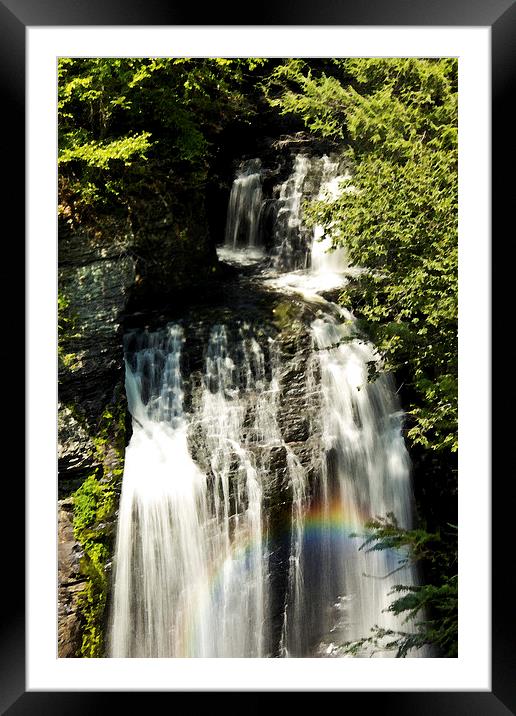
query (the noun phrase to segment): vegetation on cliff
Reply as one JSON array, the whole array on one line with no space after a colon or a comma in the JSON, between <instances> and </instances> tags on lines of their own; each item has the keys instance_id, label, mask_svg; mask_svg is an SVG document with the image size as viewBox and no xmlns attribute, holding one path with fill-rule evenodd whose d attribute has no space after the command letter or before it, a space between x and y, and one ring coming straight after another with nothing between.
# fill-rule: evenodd
<instances>
[{"instance_id":1,"label":"vegetation on cliff","mask_svg":"<svg viewBox=\"0 0 516 716\"><path fill-rule=\"evenodd\" d=\"M393 513L370 521L366 525L368 532L360 549L367 551L393 549L400 550L399 569L408 563L425 563L427 578L423 584L413 585L396 585L392 591L393 600L386 611L401 615L404 623L410 622L417 629L395 630L381 628L376 625L371 629L371 634L343 645L345 653L356 655L365 645L373 650L394 650L397 657L412 656L411 650L427 647L431 650L429 656L458 657L458 622L457 527L451 524L432 534L423 529L411 530L400 528Z\"/></svg>"},{"instance_id":2,"label":"vegetation on cliff","mask_svg":"<svg viewBox=\"0 0 516 716\"><path fill-rule=\"evenodd\" d=\"M364 319L390 370L404 372L416 397L408 412L411 420L408 436L412 442L434 450L457 450L457 62L453 59L407 59L289 60L273 63L264 59L111 58L59 59L59 210L70 221L115 208L128 212L156 191L166 206L180 191L204 187L212 158L221 149L216 139L230 123L251 123L257 112L256 83L260 83L267 101L283 115L299 115L311 133L342 140L348 149L354 171L346 190L334 202L315 203L307 211L311 220L330 228L336 244L345 242L351 263L371 269L360 280L360 291L347 290L340 299Z\"/></svg>"},{"instance_id":3,"label":"vegetation on cliff","mask_svg":"<svg viewBox=\"0 0 516 716\"><path fill-rule=\"evenodd\" d=\"M413 446L443 456L442 464L454 465L452 454L457 450L457 62L453 59L392 59L304 60L148 58L59 59L59 215L68 225L85 227L118 216L132 224L135 215L160 202L166 215L179 214L184 225L185 197L196 196L195 211L202 214L202 198L222 132L232 125L251 123L257 116L259 92L279 114L301 119L311 134L338 140L346 147L353 170L344 192L332 202L314 203L306 209L309 220L323 226L334 238L335 247L345 242L351 263L370 269L341 293L340 302L351 308L383 356L385 368L403 376L404 392L409 398L407 436ZM443 655L456 656L457 611L456 533L444 519L435 532L401 530L389 517L381 516L370 523L364 549L408 548L410 559L424 563L426 583L417 589L400 586L389 609L420 620L417 634L375 632L361 642L389 644L402 657L421 644L435 644ZM75 535L84 549L84 572L89 580L83 603L84 633L81 655L102 656L102 627L107 596L106 564L112 547L105 526L114 515L124 449L119 442L120 415L101 421L96 439L101 469L87 478L75 496ZM59 298L60 333L73 334L73 313L65 296ZM190 252L193 244L183 228L174 235ZM71 369L75 355L67 349L59 357ZM455 474L439 477L447 486L456 486ZM347 645L351 652L361 644Z\"/></svg>"},{"instance_id":4,"label":"vegetation on cliff","mask_svg":"<svg viewBox=\"0 0 516 716\"><path fill-rule=\"evenodd\" d=\"M359 291L345 290L340 299L366 321L372 339L384 356L386 369L407 374L417 397L409 411L411 426L407 433L410 440L432 450L457 450L457 290L458 252L457 229L457 60L381 59L336 60L328 72L314 73L309 61L292 60L277 68L267 83L270 101L286 113L299 112L310 130L326 136L346 137L353 168L353 177L345 182L346 190L335 201L316 203L309 208L312 221L323 225L335 239L335 245L345 243L351 264L371 269L359 279Z\"/></svg>"},{"instance_id":5,"label":"vegetation on cliff","mask_svg":"<svg viewBox=\"0 0 516 716\"><path fill-rule=\"evenodd\" d=\"M73 496L73 517L74 535L83 552L80 565L81 573L85 579L85 586L79 597L78 611L82 622L82 641L78 656L96 658L104 656L105 638L106 606L110 591L109 577L116 527L115 521L122 479L125 445L125 401L120 401L105 409L96 434L93 438L95 458L99 465L95 472L88 476Z\"/></svg>"},{"instance_id":6,"label":"vegetation on cliff","mask_svg":"<svg viewBox=\"0 0 516 716\"><path fill-rule=\"evenodd\" d=\"M69 221L86 223L104 210L126 212L156 192L165 204L174 200L178 192L201 187L206 179L210 160L217 149L216 138L230 122L248 122L255 111L252 99L253 75L267 61L256 59L120 58L60 58L58 66L59 151L59 212Z\"/></svg>"},{"instance_id":7,"label":"vegetation on cliff","mask_svg":"<svg viewBox=\"0 0 516 716\"><path fill-rule=\"evenodd\" d=\"M316 202L306 208L308 217L331 234L335 247L345 244L351 264L370 269L343 291L339 300L357 315L364 330L381 352L385 368L404 378L404 395L409 396L407 437L413 445L440 454L440 463L449 474L438 476L447 490L456 491L455 459L451 456L457 449L458 354L457 335L458 288L457 61L453 59L374 59L330 60L315 67L311 60L290 59L275 68L265 82L266 97L284 114L298 114L312 133L341 139L347 145L353 176L344 182L344 191L332 202ZM390 610L420 619L418 635L375 633L364 641L387 641L402 656L420 644L433 644L446 656L457 655L457 583L456 534L442 517L438 535L400 529L391 521L372 521L365 547L383 550L393 542L410 547L410 558L424 563L428 584L415 589L400 585ZM433 549L412 549L421 539ZM371 364L372 379L377 369Z\"/></svg>"}]
</instances>

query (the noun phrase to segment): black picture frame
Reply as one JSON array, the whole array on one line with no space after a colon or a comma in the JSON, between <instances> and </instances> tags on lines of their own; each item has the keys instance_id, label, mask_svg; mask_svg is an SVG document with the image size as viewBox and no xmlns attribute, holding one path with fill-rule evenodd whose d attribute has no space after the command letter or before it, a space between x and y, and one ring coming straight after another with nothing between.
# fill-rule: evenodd
<instances>
[{"instance_id":1,"label":"black picture frame","mask_svg":"<svg viewBox=\"0 0 516 716\"><path fill-rule=\"evenodd\" d=\"M11 440L20 435L25 403L23 347L24 341L24 249L23 231L25 210L25 40L27 26L175 25L280 25L490 26L492 41L492 237L498 235L498 243L492 241L492 305L499 308L492 312L492 365L502 365L501 337L506 331L502 294L509 281L510 261L500 260L503 226L508 240L513 229L510 213L515 193L510 181L503 180L503 166L514 164L512 115L509 110L509 99L515 95L516 0L388 0L366 0L347 4L321 0L314 4L290 0L249 9L245 17L217 4L202 9L203 23L198 23L200 8L161 0L76 0L0 0L0 76L6 126L3 145L4 171L9 174L10 192L5 192L7 213L15 219L12 232L4 234L4 272L17 276L13 288L1 281L10 339L1 351L5 406L9 406L1 418L7 440L4 449L4 463L14 455ZM389 692L365 691L343 693L340 708L376 709L380 712L411 716L501 716L516 712L516 622L513 603L514 569L507 563L513 517L512 501L508 496L502 452L510 445L508 421L497 420L497 431L492 430L492 692ZM25 491L20 458L16 456L9 469L4 467L4 517L9 511L18 516L14 529L9 528L2 552L5 606L1 613L0 654L0 711L13 716L24 714L79 714L120 708L120 695L112 692L27 692L25 685L25 647L24 540L19 518L23 513ZM501 397L508 394L501 384L503 370L492 372L492 417L503 413ZM133 708L148 705L149 693L128 693ZM11 320L14 303L22 314L21 320ZM171 693L160 694L170 699Z\"/></svg>"}]
</instances>

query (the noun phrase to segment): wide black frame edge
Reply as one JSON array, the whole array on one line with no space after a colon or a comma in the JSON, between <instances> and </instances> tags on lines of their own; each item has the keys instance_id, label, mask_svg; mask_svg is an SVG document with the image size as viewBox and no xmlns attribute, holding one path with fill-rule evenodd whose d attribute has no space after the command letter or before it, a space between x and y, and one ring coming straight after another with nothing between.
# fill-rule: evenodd
<instances>
[{"instance_id":1,"label":"wide black frame edge","mask_svg":"<svg viewBox=\"0 0 516 716\"><path fill-rule=\"evenodd\" d=\"M199 25L323 25L327 24L346 25L465 25L490 26L510 5L512 0L413 0L391 0L387 3L370 0L359 2L336 2L332 0L319 0L315 9L311 0L283 0L277 3L262 4L255 9L248 5L242 14L232 6L217 4L204 7L202 12L203 22L199 24L199 10L196 5L160 0L146 0L145 4L132 0L91 0L73 3L68 0L1 0L26 25Z\"/></svg>"},{"instance_id":2,"label":"wide black frame edge","mask_svg":"<svg viewBox=\"0 0 516 716\"><path fill-rule=\"evenodd\" d=\"M515 629L506 623L508 594L513 593L514 575L502 562L510 523L512 501L493 492L493 692L345 692L346 700L358 698L395 707L392 712L400 716L452 715L457 716L504 716L516 712L515 655ZM77 6L68 3L67 8L58 0L39 3L35 0L20 0L21 12L7 8L16 4L15 0L4 0L0 5L0 78L9 109L9 138L18 137L21 141L8 141L5 149L13 154L7 166L24 170L24 162L21 158L24 135L25 25L109 24L109 7L103 23L74 21L72 17ZM90 713L93 706L101 714L101 703L110 703L113 692L25 692L24 653L25 648L24 615L20 615L20 605L24 604L24 592L20 598L11 597L11 609L3 612L4 620L0 653L1 673L0 712L15 715L28 713L69 714L73 705L73 714ZM471 21L470 7L463 5L464 0L448 2L458 12L454 23L439 22L435 24L492 25L493 156L493 235L499 233L512 201L510 184L503 185L497 175L497 167L507 160L507 145L502 145L503 137L510 127L510 113L504 111L508 98L515 95L515 68L510 55L516 35L516 4L513 0L493 21L491 4L491 20ZM496 259L499 249L493 241L493 305L498 304L508 265ZM16 207L17 216L23 218L24 178L17 185L20 189L17 196L10 197L10 212ZM495 339L502 327L503 315L493 312L493 360L501 348ZM19 552L11 557L13 581L18 585L24 583L24 569L19 565ZM355 24L396 24L396 15L391 15L390 23L382 23L373 13ZM145 8L148 24L158 24L152 15L158 1L153 0ZM334 7L332 24L354 24L343 22L344 13ZM24 265L24 245L22 240L15 250L20 265ZM23 484L17 483L17 504L23 504ZM137 700L141 692L116 692L117 701L122 694ZM493 389L493 416L497 414L496 396L504 393ZM98 17L102 12L96 3L89 6L93 16ZM63 7L59 22L52 21L54 10ZM502 445L503 434L496 438L493 434L493 456L495 444ZM157 696L174 697L174 692L152 693ZM493 475L500 472L493 457ZM283 24L278 16L273 22L264 24ZM109 3L117 12L118 1ZM125 0L123 8L128 9L131 0ZM18 384L17 402L22 405ZM421 18L416 24L430 24ZM507 6L506 0L497 4Z\"/></svg>"},{"instance_id":3,"label":"wide black frame edge","mask_svg":"<svg viewBox=\"0 0 516 716\"><path fill-rule=\"evenodd\" d=\"M434 692L426 693L412 692L403 694L404 698L400 700L398 692L341 692L341 696L347 710L352 706L363 708L367 706L389 716L475 716L511 716L511 712L492 693L482 692ZM212 705L214 697L223 696L228 691L212 692L111 692L30 692L23 695L5 712L7 716L31 716L35 714L43 716L68 716L72 713L76 716L90 716L92 712L98 714L110 714L121 707L121 701L129 704L134 708L148 708L150 695L154 707L157 699L172 705L179 695L201 697L208 696ZM275 699L282 694L291 698L293 692L254 692L253 701L258 706L262 698L268 694L273 693ZM303 692L303 699L307 698L310 692ZM318 697L326 692L317 692Z\"/></svg>"},{"instance_id":4,"label":"wide black frame edge","mask_svg":"<svg viewBox=\"0 0 516 716\"><path fill-rule=\"evenodd\" d=\"M25 245L24 241L25 203L24 177L25 173L24 89L25 71L24 25L14 13L0 3L0 84L2 96L4 127L2 147L2 160L9 187L4 189L5 204L4 219L12 217L11 231L4 234L3 253L4 275L0 284L0 299L9 328L9 345L16 346L14 355L5 342L0 354L1 374L8 377L3 386L4 398L13 410L0 411L0 429L4 438L4 466L8 456L12 457L9 469L4 468L2 499L6 516L7 508L15 513L15 527L4 528L4 543L2 554L3 595L5 600L0 619L0 712L25 690L25 559L24 531L21 523L25 505L24 472L24 430L25 380L24 371L25 319L24 285ZM5 279L7 272L11 278L9 284Z\"/></svg>"},{"instance_id":5,"label":"wide black frame edge","mask_svg":"<svg viewBox=\"0 0 516 716\"><path fill-rule=\"evenodd\" d=\"M511 597L516 587L516 573L507 564L514 513L515 490L513 481L507 479L509 468L506 447L512 444L513 436L510 427L511 419L503 389L508 375L501 369L504 359L504 342L508 317L507 312L511 297L509 293L513 284L510 255L505 238L507 229L513 221L514 185L507 170L507 164L515 165L515 144L513 114L510 109L516 94L516 64L514 60L514 48L516 41L516 2L498 18L491 28L492 54L492 328L492 348L491 365L499 369L492 371L492 562L492 685L493 693L516 714L516 620L512 618L513 606Z\"/></svg>"}]
</instances>

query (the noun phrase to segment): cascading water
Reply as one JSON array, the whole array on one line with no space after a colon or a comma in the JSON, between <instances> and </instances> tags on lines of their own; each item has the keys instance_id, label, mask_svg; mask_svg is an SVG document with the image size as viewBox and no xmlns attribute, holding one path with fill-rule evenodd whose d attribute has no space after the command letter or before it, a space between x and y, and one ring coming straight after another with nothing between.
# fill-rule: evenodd
<instances>
[{"instance_id":1,"label":"cascading water","mask_svg":"<svg viewBox=\"0 0 516 716\"><path fill-rule=\"evenodd\" d=\"M252 159L242 165L233 184L230 196L228 208L226 228L225 244L236 249L239 245L251 248L258 244L258 235L259 215L262 203L261 168L261 163L259 159Z\"/></svg>"},{"instance_id":2,"label":"cascading water","mask_svg":"<svg viewBox=\"0 0 516 716\"><path fill-rule=\"evenodd\" d=\"M126 387L129 409L133 417L133 435L127 448L118 523L113 619L111 638L111 655L115 657L152 657L181 656L185 641L195 645L192 655L203 656L209 654L211 634L206 610L209 601L206 591L209 556L205 548L207 513L207 481L188 453L185 417L183 411L180 360L184 336L180 326L174 325L164 332L146 333L136 338L137 348L126 363Z\"/></svg>"},{"instance_id":3,"label":"cascading water","mask_svg":"<svg viewBox=\"0 0 516 716\"><path fill-rule=\"evenodd\" d=\"M297 155L294 161L292 173L287 180L280 185L276 211L276 217L274 233L274 246L272 254L273 265L277 270L284 271L300 268L307 268L309 261L309 248L308 237L309 233L302 223L302 199L307 196L304 187L311 165L310 159L304 155Z\"/></svg>"},{"instance_id":4,"label":"cascading water","mask_svg":"<svg viewBox=\"0 0 516 716\"><path fill-rule=\"evenodd\" d=\"M284 445L277 421L277 363L273 339L267 339L269 378L264 351L246 324L240 326L231 356L227 327L213 325L207 348L205 375L197 413L187 417L183 411L183 389L180 368L180 354L184 339L182 327L173 324L165 331L127 336L126 384L129 406L133 419L133 434L127 450L118 526L111 654L116 657L211 656L265 656L269 644L267 523L262 508L269 475L270 448ZM199 431L208 469L204 472L192 461L187 442L187 422ZM291 457L292 470L300 470L297 461Z\"/></svg>"},{"instance_id":5,"label":"cascading water","mask_svg":"<svg viewBox=\"0 0 516 716\"><path fill-rule=\"evenodd\" d=\"M333 276L341 272L346 265L346 252L343 245L333 250L333 237L317 224L313 230L313 236L311 248L311 270L320 277L329 275ZM340 163L324 155L321 160L322 164L322 177L319 192L316 198L319 201L335 200L343 190L341 185L343 181L351 178L349 173L339 174Z\"/></svg>"},{"instance_id":6,"label":"cascading water","mask_svg":"<svg viewBox=\"0 0 516 716\"><path fill-rule=\"evenodd\" d=\"M262 190L262 169L260 159L256 158L243 162L240 166L232 186L228 205L224 245L219 250L222 259L229 260L236 255L241 263L252 263L264 257L263 249L260 239L260 219L264 204Z\"/></svg>"},{"instance_id":7,"label":"cascading water","mask_svg":"<svg viewBox=\"0 0 516 716\"><path fill-rule=\"evenodd\" d=\"M413 513L409 459L402 436L402 415L390 377L384 373L373 383L368 383L368 364L378 359L371 346L353 336L349 324L340 322L328 313L313 321L314 359L319 370L322 399L320 416L323 444L320 480L310 502L305 505L305 531L301 555L296 561L306 583L320 586L311 593L310 600L295 606L288 629L291 639L287 641L287 650L294 656L304 656L316 640L323 637L318 647L319 655L340 655L342 643L368 636L374 624L386 629L400 628L399 620L391 613L381 611L389 604L388 594L396 584L414 585L413 569L399 564L403 556L395 550L360 551L367 521L379 516L394 515L400 527L410 528ZM392 655L381 651L375 655ZM313 540L314 530L319 538Z\"/></svg>"},{"instance_id":8,"label":"cascading water","mask_svg":"<svg viewBox=\"0 0 516 716\"><path fill-rule=\"evenodd\" d=\"M275 269L283 272L310 268L318 274L339 272L345 265L345 253L343 249L328 251L332 245L332 238L324 233L322 227L316 226L311 230L305 225L303 217L303 202L312 199L323 201L338 198L341 181L349 178L349 173L341 174L343 160L325 155L321 157L310 157L304 154L297 154L294 159L292 172L288 179L277 188L276 215L272 261Z\"/></svg>"},{"instance_id":9,"label":"cascading water","mask_svg":"<svg viewBox=\"0 0 516 716\"><path fill-rule=\"evenodd\" d=\"M270 208L274 216L272 224L272 244L270 256L271 263L276 271L283 272L310 268L319 275L340 272L345 264L345 253L343 249L331 250L332 240L318 225L311 229L305 225L303 217L303 203L308 199L328 200L335 199L339 194L341 180L350 178L348 173L341 173L343 163L341 159L327 157L310 157L305 154L296 154L292 162L292 171L288 177L274 188L272 197L267 200L262 191L263 173L262 161L256 157L241 164L233 183L229 199L224 243L218 250L220 259L245 265L253 263L265 257L262 239L264 218Z\"/></svg>"},{"instance_id":10,"label":"cascading water","mask_svg":"<svg viewBox=\"0 0 516 716\"><path fill-rule=\"evenodd\" d=\"M402 435L402 414L391 378L385 374L368 383L368 364L378 360L375 350L355 333L353 317L319 295L317 291L344 280L345 254L339 250L327 254L332 238L303 225L302 208L304 198L332 199L339 195L345 175L340 160L302 154L294 159L292 175L278 187L269 268L251 278L256 291L280 292L285 302L294 293L312 317L303 329L312 346L301 359L292 353L292 342L273 321L247 322L225 305L223 321L213 321L203 328L175 323L158 332L133 332L126 336L126 388L134 430L126 455L117 538L110 654L119 657L255 657L344 656L343 643L369 635L371 627L411 630L387 609L394 584L416 584L416 575L397 550L360 551L367 520L393 514L401 527L410 527L413 513L409 461ZM229 202L225 250L245 253L257 246L264 201L259 160L241 166ZM203 360L197 380L180 356L188 350L188 331L202 335ZM309 418L307 438L292 437L288 422L299 408L286 408L301 395ZM379 650L374 656L393 656L392 652Z\"/></svg>"},{"instance_id":11,"label":"cascading water","mask_svg":"<svg viewBox=\"0 0 516 716\"><path fill-rule=\"evenodd\" d=\"M206 453L213 477L212 493L213 505L213 528L217 537L212 546L212 563L219 573L213 586L216 611L216 640L211 656L263 656L267 633L264 622L267 605L266 556L263 532L262 504L265 475L258 469L248 444L262 432L262 423L266 423L267 404L257 399L259 394L266 395L268 387L265 376L263 352L254 337L247 335L245 327L240 329L239 341L236 347L241 359L238 367L229 353L228 334L226 326L216 325L212 329L208 347L205 384L201 403L200 426ZM252 429L256 435L245 435L244 422L251 408L255 417Z\"/></svg>"}]
</instances>

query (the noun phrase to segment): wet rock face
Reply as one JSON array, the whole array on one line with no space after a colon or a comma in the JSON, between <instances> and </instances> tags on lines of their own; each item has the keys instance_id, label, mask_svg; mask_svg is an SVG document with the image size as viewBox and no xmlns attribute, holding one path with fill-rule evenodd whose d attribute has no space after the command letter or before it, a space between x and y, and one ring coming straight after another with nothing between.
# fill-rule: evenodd
<instances>
[{"instance_id":1,"label":"wet rock face","mask_svg":"<svg viewBox=\"0 0 516 716\"><path fill-rule=\"evenodd\" d=\"M254 423L257 395L251 391L246 399L248 403L242 423L241 442L249 447L255 462L267 476L264 495L267 503L291 502L291 488L288 475L286 451L291 450L299 460L303 468L311 474L320 465L320 437L318 433L319 395L316 384L318 377L313 355L309 319L298 306L293 308L298 318L280 324L274 315L274 299L265 310L245 317L251 334L256 337L265 357L266 381L270 380L272 373L270 341L274 343L276 352L278 389L275 417L279 432L276 443L263 443L255 433ZM191 454L202 469L209 473L211 468L202 417L202 398L205 385L206 355L212 326L219 323L227 325L230 338L228 352L239 366L241 362L238 345L239 312L225 308L218 317L215 309L202 320L185 324L185 344L183 349L182 368L184 379L184 407L190 418L188 437Z\"/></svg>"},{"instance_id":2,"label":"wet rock face","mask_svg":"<svg viewBox=\"0 0 516 716\"><path fill-rule=\"evenodd\" d=\"M58 657L76 657L81 644L80 621L78 613L78 602L80 593L84 590L85 581L80 572L80 560L83 553L74 538L73 528L72 499L66 499L58 502L58 579L59 583L58 592Z\"/></svg>"},{"instance_id":3,"label":"wet rock face","mask_svg":"<svg viewBox=\"0 0 516 716\"><path fill-rule=\"evenodd\" d=\"M58 477L59 498L67 500L88 476L106 477L106 459L101 466L95 443L106 409L112 414L112 405L125 402L123 341L124 325L130 315L167 301L183 292L192 293L192 286L205 282L216 261L215 248L210 244L202 198L191 193L175 198L172 207L160 196L147 196L124 217L97 216L97 228L86 231L71 228L65 220L59 223L58 249L59 259L58 280L60 304L59 317ZM68 578L70 549L62 547L60 554L65 569L59 575L59 623L70 635L80 631L75 608L78 585ZM67 503L67 507L59 519L73 522L73 506ZM61 655L71 656L72 647L60 647ZM109 446L103 436L103 457L109 454ZM73 545L73 535L69 532L69 544ZM68 636L63 643L72 643Z\"/></svg>"},{"instance_id":4,"label":"wet rock face","mask_svg":"<svg viewBox=\"0 0 516 716\"><path fill-rule=\"evenodd\" d=\"M288 443L296 443L305 442L310 437L310 418L311 406L307 404L306 371L309 358L303 351L301 346L300 350L284 364L280 377L280 406L278 418L281 426L284 440Z\"/></svg>"},{"instance_id":5,"label":"wet rock face","mask_svg":"<svg viewBox=\"0 0 516 716\"><path fill-rule=\"evenodd\" d=\"M318 374L312 351L311 337L306 326L297 331L296 348L292 351L291 335L288 336L286 344L288 351L283 357L283 366L280 375L280 394L278 420L284 441L297 458L307 474L309 484L313 484L314 473L320 470L321 453L322 449L319 422L320 396L317 386Z\"/></svg>"},{"instance_id":6,"label":"wet rock face","mask_svg":"<svg viewBox=\"0 0 516 716\"><path fill-rule=\"evenodd\" d=\"M116 392L123 391L123 358L120 323L135 276L134 261L123 252L122 240L113 242L109 250L97 244L89 237L62 229L59 242L59 292L67 301L65 330L61 342L61 352L59 364L59 452L59 478L61 494L69 493L96 466L90 436L94 434L105 405L113 401Z\"/></svg>"},{"instance_id":7,"label":"wet rock face","mask_svg":"<svg viewBox=\"0 0 516 716\"><path fill-rule=\"evenodd\" d=\"M303 308L287 302L275 316L273 301L266 311L248 317L249 331L257 340L265 358L266 391L270 389L270 380L274 374L277 381L277 394L271 397L271 420L275 424L270 435L264 437L257 428L257 410L265 410L258 391L246 389L240 381L237 400L244 403L240 420L239 442L259 474L263 496L263 519L269 546L270 629L268 651L273 656L279 655L289 574L294 491L291 464L293 454L306 474L308 486L316 483L316 476L321 467L322 446L318 424L320 411L317 368L314 360L309 316L304 315ZM213 312L208 321L185 326L185 339L183 364L185 409L189 416L188 442L191 455L208 478L209 483L216 484L212 468L213 450L209 436L211 428L203 420L203 399L206 389L206 359L211 327L220 321L226 323L228 338L228 353L240 367L245 362L239 352L238 312L231 314L225 309L219 317ZM234 492L241 476L242 463L236 452L231 458L231 448L227 447L226 457L230 492L230 512L234 509Z\"/></svg>"},{"instance_id":8,"label":"wet rock face","mask_svg":"<svg viewBox=\"0 0 516 716\"><path fill-rule=\"evenodd\" d=\"M78 657L82 641L81 596L88 582L81 572L82 549L75 539L73 527L73 500L71 496L89 475L102 473L94 440L105 408L119 399L124 393L123 356L120 323L135 277L135 261L126 253L127 239L122 236L107 243L109 250L84 234L70 232L66 226L61 226L59 241L59 293L66 301L64 328L60 341L59 364L58 445L58 492L60 499L58 506L58 657Z\"/></svg>"},{"instance_id":9,"label":"wet rock face","mask_svg":"<svg viewBox=\"0 0 516 716\"><path fill-rule=\"evenodd\" d=\"M278 342L280 353L280 375L279 379L280 391L278 419L284 440L294 452L305 469L313 470L313 453L319 439L318 417L319 413L318 368L314 356L310 324L313 317L308 307L300 301L283 298L273 309L275 325L279 329Z\"/></svg>"},{"instance_id":10,"label":"wet rock face","mask_svg":"<svg viewBox=\"0 0 516 716\"><path fill-rule=\"evenodd\" d=\"M61 497L78 488L82 482L99 464L94 457L94 445L83 422L75 416L71 408L65 404L58 403L58 433L59 437L58 450L59 479L58 490Z\"/></svg>"}]
</instances>

